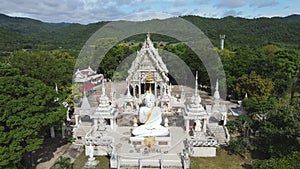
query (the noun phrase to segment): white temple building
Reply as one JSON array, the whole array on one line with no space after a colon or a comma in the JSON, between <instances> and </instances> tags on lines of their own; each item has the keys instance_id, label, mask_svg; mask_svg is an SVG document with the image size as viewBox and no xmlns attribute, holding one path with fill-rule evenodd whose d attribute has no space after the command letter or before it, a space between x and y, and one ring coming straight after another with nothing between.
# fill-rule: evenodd
<instances>
[{"instance_id":1,"label":"white temple building","mask_svg":"<svg viewBox=\"0 0 300 169\"><path fill-rule=\"evenodd\" d=\"M146 39L128 71L128 76L126 79L127 86L124 93L117 93L111 87L110 94L107 94L107 86L103 80L101 94L97 99L97 106L91 106L88 98L84 95L82 101L81 106L75 108L75 124L73 130L74 144L85 146L86 150L86 155L90 156L89 164L92 164L93 156L97 156L106 155L110 156L110 168L116 168L182 168L186 169L190 167L190 157L212 157L216 156L216 147L227 144L229 140L229 135L225 125L227 120L227 108L220 96L218 89L218 82L217 80L215 90L211 104L203 105L201 97L198 90L198 75L196 72L195 88L191 97L187 97L183 88L178 92L172 91L173 87L169 80L167 67L159 54L158 49L154 48L149 33Z\"/></svg>"}]
</instances>

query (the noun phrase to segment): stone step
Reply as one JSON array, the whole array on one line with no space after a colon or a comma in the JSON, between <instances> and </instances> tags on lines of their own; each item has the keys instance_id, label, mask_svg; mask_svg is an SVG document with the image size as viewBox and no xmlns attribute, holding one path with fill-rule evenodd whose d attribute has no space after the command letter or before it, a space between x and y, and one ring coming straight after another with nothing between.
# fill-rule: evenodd
<instances>
[{"instance_id":1,"label":"stone step","mask_svg":"<svg viewBox=\"0 0 300 169\"><path fill-rule=\"evenodd\" d=\"M182 168L182 165L180 157L176 154L158 154L154 156L149 155L148 159L146 156L145 156L140 159L137 158L140 156L136 156L131 154L127 154L126 153L126 157L124 153L124 156L119 158L120 162L120 167L123 168L139 167L139 165L140 163L143 169L147 168L160 168L161 159L163 159L162 162L163 167L166 168L167 166L173 168ZM125 158L128 157L130 157L130 156L127 155L131 155L131 157L135 157L137 157L136 158Z\"/></svg>"}]
</instances>

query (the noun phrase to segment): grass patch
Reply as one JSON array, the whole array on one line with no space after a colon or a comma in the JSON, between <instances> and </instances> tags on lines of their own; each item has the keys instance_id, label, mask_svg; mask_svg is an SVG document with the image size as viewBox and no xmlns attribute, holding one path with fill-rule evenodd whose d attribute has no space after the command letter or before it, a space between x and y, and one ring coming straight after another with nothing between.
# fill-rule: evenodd
<instances>
[{"instance_id":1,"label":"grass patch","mask_svg":"<svg viewBox=\"0 0 300 169\"><path fill-rule=\"evenodd\" d=\"M238 155L229 155L227 151L223 149L219 148L217 150L217 156L215 157L205 157L207 158L201 157L195 157L191 158L191 169L241 169L250 167L251 161L251 159L245 159L241 157Z\"/></svg>"},{"instance_id":2,"label":"grass patch","mask_svg":"<svg viewBox=\"0 0 300 169\"><path fill-rule=\"evenodd\" d=\"M88 156L85 155L85 151L84 150L74 162L73 166L74 168L72 169L82 169L87 161L88 161ZM105 156L97 156L94 158L99 161L98 165L94 168L101 169L109 169L110 167L109 158Z\"/></svg>"}]
</instances>

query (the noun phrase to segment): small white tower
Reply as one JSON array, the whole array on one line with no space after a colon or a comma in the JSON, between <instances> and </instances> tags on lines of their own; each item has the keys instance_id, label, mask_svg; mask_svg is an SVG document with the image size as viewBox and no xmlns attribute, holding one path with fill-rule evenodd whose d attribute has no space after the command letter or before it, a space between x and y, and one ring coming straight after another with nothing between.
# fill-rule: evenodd
<instances>
[{"instance_id":1,"label":"small white tower","mask_svg":"<svg viewBox=\"0 0 300 169\"><path fill-rule=\"evenodd\" d=\"M220 45L220 49L223 50L224 49L224 45L225 35L223 34L224 35L220 35L220 41L221 39Z\"/></svg>"}]
</instances>

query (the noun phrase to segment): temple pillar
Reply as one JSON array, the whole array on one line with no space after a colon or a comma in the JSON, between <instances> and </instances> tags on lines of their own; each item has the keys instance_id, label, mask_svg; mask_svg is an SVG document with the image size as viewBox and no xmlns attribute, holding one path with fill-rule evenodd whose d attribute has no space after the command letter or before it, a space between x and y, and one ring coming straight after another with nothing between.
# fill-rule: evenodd
<instances>
[{"instance_id":1,"label":"temple pillar","mask_svg":"<svg viewBox=\"0 0 300 169\"><path fill-rule=\"evenodd\" d=\"M81 124L82 122L81 116L78 116L78 123Z\"/></svg>"},{"instance_id":2,"label":"temple pillar","mask_svg":"<svg viewBox=\"0 0 300 169\"><path fill-rule=\"evenodd\" d=\"M160 95L162 96L164 93L164 85L160 84Z\"/></svg>"},{"instance_id":3,"label":"temple pillar","mask_svg":"<svg viewBox=\"0 0 300 169\"><path fill-rule=\"evenodd\" d=\"M110 126L112 130L113 130L116 124L115 120L116 119L112 118L110 120Z\"/></svg>"},{"instance_id":4,"label":"temple pillar","mask_svg":"<svg viewBox=\"0 0 300 169\"><path fill-rule=\"evenodd\" d=\"M154 86L154 93L156 99L157 97L157 83L155 81Z\"/></svg>"},{"instance_id":5,"label":"temple pillar","mask_svg":"<svg viewBox=\"0 0 300 169\"><path fill-rule=\"evenodd\" d=\"M187 119L185 120L186 128L186 133L189 133L189 128L190 124L189 123L189 119Z\"/></svg>"},{"instance_id":6,"label":"temple pillar","mask_svg":"<svg viewBox=\"0 0 300 169\"><path fill-rule=\"evenodd\" d=\"M51 126L50 131L51 138L55 138L55 133L54 126Z\"/></svg>"},{"instance_id":7,"label":"temple pillar","mask_svg":"<svg viewBox=\"0 0 300 169\"><path fill-rule=\"evenodd\" d=\"M64 122L62 125L62 132L61 130L62 134L62 139L66 138L65 137L65 133L66 125Z\"/></svg>"},{"instance_id":8,"label":"temple pillar","mask_svg":"<svg viewBox=\"0 0 300 169\"><path fill-rule=\"evenodd\" d=\"M134 83L133 88L133 96L135 99L136 91L136 85Z\"/></svg>"},{"instance_id":9,"label":"temple pillar","mask_svg":"<svg viewBox=\"0 0 300 169\"><path fill-rule=\"evenodd\" d=\"M225 126L227 123L227 112L225 112L224 115L224 121L223 125Z\"/></svg>"},{"instance_id":10,"label":"temple pillar","mask_svg":"<svg viewBox=\"0 0 300 169\"><path fill-rule=\"evenodd\" d=\"M117 155L117 169L120 169L121 164L120 163L120 158L118 154Z\"/></svg>"},{"instance_id":11,"label":"temple pillar","mask_svg":"<svg viewBox=\"0 0 300 169\"><path fill-rule=\"evenodd\" d=\"M98 128L98 119L96 118L94 118L94 124L95 128Z\"/></svg>"},{"instance_id":12,"label":"temple pillar","mask_svg":"<svg viewBox=\"0 0 300 169\"><path fill-rule=\"evenodd\" d=\"M203 132L206 132L207 128L207 119L205 117L203 120Z\"/></svg>"},{"instance_id":13,"label":"temple pillar","mask_svg":"<svg viewBox=\"0 0 300 169\"><path fill-rule=\"evenodd\" d=\"M80 115L75 115L75 126L78 126L79 121L77 120L79 120L78 117Z\"/></svg>"},{"instance_id":14,"label":"temple pillar","mask_svg":"<svg viewBox=\"0 0 300 169\"><path fill-rule=\"evenodd\" d=\"M139 83L139 98L141 98L141 83Z\"/></svg>"},{"instance_id":15,"label":"temple pillar","mask_svg":"<svg viewBox=\"0 0 300 169\"><path fill-rule=\"evenodd\" d=\"M108 119L110 120L110 126L112 130L114 126L113 121L112 119Z\"/></svg>"}]
</instances>

